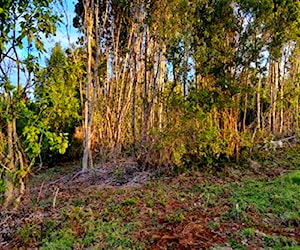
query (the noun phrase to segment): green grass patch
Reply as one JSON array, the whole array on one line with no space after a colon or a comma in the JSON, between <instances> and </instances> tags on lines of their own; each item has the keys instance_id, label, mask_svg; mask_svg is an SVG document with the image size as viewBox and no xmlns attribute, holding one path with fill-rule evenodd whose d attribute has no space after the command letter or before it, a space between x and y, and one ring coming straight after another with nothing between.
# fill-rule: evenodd
<instances>
[{"instance_id":1,"label":"green grass patch","mask_svg":"<svg viewBox=\"0 0 300 250\"><path fill-rule=\"evenodd\" d=\"M298 171L294 173L291 177L292 182L296 184L300 184L300 171Z\"/></svg>"},{"instance_id":2,"label":"green grass patch","mask_svg":"<svg viewBox=\"0 0 300 250\"><path fill-rule=\"evenodd\" d=\"M48 229L41 243L41 249L88 249L143 249L144 245L141 243L134 240L131 235L137 225L134 222L124 223L120 217L113 220L108 220L100 218L96 219L91 217L87 218L86 214L84 218L79 219L78 212L70 219L73 223L65 223L61 229L50 231ZM75 223L75 230L71 225Z\"/></svg>"},{"instance_id":3,"label":"green grass patch","mask_svg":"<svg viewBox=\"0 0 300 250\"><path fill-rule=\"evenodd\" d=\"M300 198L299 185L293 182L292 179L293 174L286 174L272 180L266 181L259 181L251 179L247 180L243 182L241 187L236 186L238 185L233 185L233 190L232 196L230 200L241 211L247 211L250 207L254 207L258 211L266 216L271 215L269 214L283 217L288 214L293 216L299 219L300 213Z\"/></svg>"}]
</instances>

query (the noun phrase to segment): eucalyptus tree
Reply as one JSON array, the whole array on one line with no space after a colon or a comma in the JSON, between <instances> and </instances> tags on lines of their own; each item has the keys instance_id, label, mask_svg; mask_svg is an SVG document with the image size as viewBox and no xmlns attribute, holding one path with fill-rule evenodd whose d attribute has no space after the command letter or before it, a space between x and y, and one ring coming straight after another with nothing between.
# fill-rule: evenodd
<instances>
[{"instance_id":1,"label":"eucalyptus tree","mask_svg":"<svg viewBox=\"0 0 300 250\"><path fill-rule=\"evenodd\" d=\"M93 25L92 64L106 65L106 70L95 71L100 67L93 67L93 80L99 77L95 113L93 123L93 147L105 148L117 155L124 151L134 153L143 161L156 160L174 163L174 159L184 158L184 154L193 159L208 156L214 158L238 156L241 148L251 144L258 128L262 133L277 132L285 133L283 119L285 110L289 110L280 104L285 102L285 90L280 72L281 54L287 43L295 40L295 34L299 24L299 4L295 0L279 1L240 1L222 0L218 1L200 0L162 0L158 1L152 0L120 1L108 0L99 2L99 15L94 15L93 20L99 19L102 24L100 28ZM74 23L80 28L85 21L83 1L79 0L76 9L77 16ZM100 47L101 51L100 56L95 50ZM280 111L280 119L276 112ZM287 69L284 74L288 76Z\"/></svg>"}]
</instances>

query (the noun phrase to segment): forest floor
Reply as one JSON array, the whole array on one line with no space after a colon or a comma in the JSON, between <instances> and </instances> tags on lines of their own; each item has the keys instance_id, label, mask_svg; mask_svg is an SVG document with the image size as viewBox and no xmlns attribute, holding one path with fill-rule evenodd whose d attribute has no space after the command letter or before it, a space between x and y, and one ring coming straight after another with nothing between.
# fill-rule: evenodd
<instances>
[{"instance_id":1,"label":"forest floor","mask_svg":"<svg viewBox=\"0 0 300 250\"><path fill-rule=\"evenodd\" d=\"M300 147L283 149L249 161L241 166L228 166L215 173L200 171L188 171L174 176L154 171L142 171L134 161L128 159L112 163L100 164L92 171L86 174L81 173L78 166L60 166L42 171L31 179L30 190L17 211L0 210L0 249L201 249L300 249Z\"/></svg>"}]
</instances>

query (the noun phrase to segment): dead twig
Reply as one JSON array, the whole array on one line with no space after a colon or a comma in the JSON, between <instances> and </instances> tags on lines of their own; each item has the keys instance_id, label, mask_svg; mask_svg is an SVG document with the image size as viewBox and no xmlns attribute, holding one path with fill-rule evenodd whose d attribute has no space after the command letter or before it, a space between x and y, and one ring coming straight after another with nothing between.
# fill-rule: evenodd
<instances>
[{"instance_id":1,"label":"dead twig","mask_svg":"<svg viewBox=\"0 0 300 250\"><path fill-rule=\"evenodd\" d=\"M58 197L59 188L57 188L55 193L52 205L52 206L54 209L56 205L57 195Z\"/></svg>"}]
</instances>

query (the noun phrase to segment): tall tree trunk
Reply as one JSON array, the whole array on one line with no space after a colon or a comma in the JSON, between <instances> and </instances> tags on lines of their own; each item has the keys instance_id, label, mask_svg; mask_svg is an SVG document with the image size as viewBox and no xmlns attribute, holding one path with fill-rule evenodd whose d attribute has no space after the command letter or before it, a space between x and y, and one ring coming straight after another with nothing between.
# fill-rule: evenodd
<instances>
[{"instance_id":1,"label":"tall tree trunk","mask_svg":"<svg viewBox=\"0 0 300 250\"><path fill-rule=\"evenodd\" d=\"M164 102L163 97L164 88L166 72L166 55L165 57L166 51L166 45L164 44L162 44L161 61L161 65L160 69L158 85L159 90L158 103L159 101L158 116L158 127L160 132L162 131L163 119Z\"/></svg>"},{"instance_id":2,"label":"tall tree trunk","mask_svg":"<svg viewBox=\"0 0 300 250\"><path fill-rule=\"evenodd\" d=\"M184 67L183 84L183 94L185 98L187 93L186 93L188 86L187 86L188 70L188 48L185 42L184 49Z\"/></svg>"},{"instance_id":3,"label":"tall tree trunk","mask_svg":"<svg viewBox=\"0 0 300 250\"><path fill-rule=\"evenodd\" d=\"M259 76L257 87L257 129L261 130L260 129L262 128L261 119L261 85L262 77Z\"/></svg>"},{"instance_id":4,"label":"tall tree trunk","mask_svg":"<svg viewBox=\"0 0 300 250\"><path fill-rule=\"evenodd\" d=\"M19 139L17 133L16 122L16 118L12 118L12 120L8 122L7 127L7 162L7 171L4 179L6 188L5 193L5 201L4 206L8 208L13 202L16 207L20 202L21 197L25 194L25 179L28 172L27 163L23 154L21 147L19 143ZM19 181L18 182L18 188L15 187L15 180ZM16 173L17 170L20 173Z\"/></svg>"},{"instance_id":5,"label":"tall tree trunk","mask_svg":"<svg viewBox=\"0 0 300 250\"><path fill-rule=\"evenodd\" d=\"M279 75L280 83L280 122L279 133L281 134L283 133L284 123L284 82L285 74L286 62L284 62L284 70L283 75L281 78ZM279 65L278 66L279 68Z\"/></svg>"},{"instance_id":6,"label":"tall tree trunk","mask_svg":"<svg viewBox=\"0 0 300 250\"><path fill-rule=\"evenodd\" d=\"M273 65L273 95L272 112L272 131L274 135L277 131L277 117L276 113L277 109L277 97L279 82L279 64L276 60Z\"/></svg>"},{"instance_id":7,"label":"tall tree trunk","mask_svg":"<svg viewBox=\"0 0 300 250\"><path fill-rule=\"evenodd\" d=\"M6 188L5 193L5 202L4 206L6 207L10 206L13 201L14 197L14 188L13 177L13 173L15 170L14 148L13 133L13 121L9 121L7 125L7 138L8 148L7 146L8 152L7 156L8 164L8 171L5 177L5 184Z\"/></svg>"},{"instance_id":8,"label":"tall tree trunk","mask_svg":"<svg viewBox=\"0 0 300 250\"><path fill-rule=\"evenodd\" d=\"M148 99L148 83L147 72L148 64L147 66L148 58L148 30L147 25L145 29L144 40L144 52L145 50L144 57L144 77L143 82L144 80L143 99L143 108L142 127L142 139L141 143L143 149L144 148L146 144L147 131L148 123L148 104L149 106Z\"/></svg>"},{"instance_id":9,"label":"tall tree trunk","mask_svg":"<svg viewBox=\"0 0 300 250\"><path fill-rule=\"evenodd\" d=\"M92 39L93 33L92 35L93 23L93 13L91 7L93 5L93 1L86 0L84 4L85 14L85 24L86 36L87 42L86 40L87 52L87 72L86 87L86 91L84 109L84 132L85 130L84 137L85 135L84 142L84 149L82 163L82 171L85 172L92 167L91 162L92 164L91 158L90 160L91 154L91 141L92 111L91 93L92 85L92 74L91 70L92 60Z\"/></svg>"},{"instance_id":10,"label":"tall tree trunk","mask_svg":"<svg viewBox=\"0 0 300 250\"><path fill-rule=\"evenodd\" d=\"M131 127L132 132L134 156L136 156L136 151L135 153L136 147L136 126L135 128L136 120L136 95L137 77L137 66L136 55L136 51L134 51L133 60L134 67L133 74L133 81L132 102L132 110Z\"/></svg>"}]
</instances>

